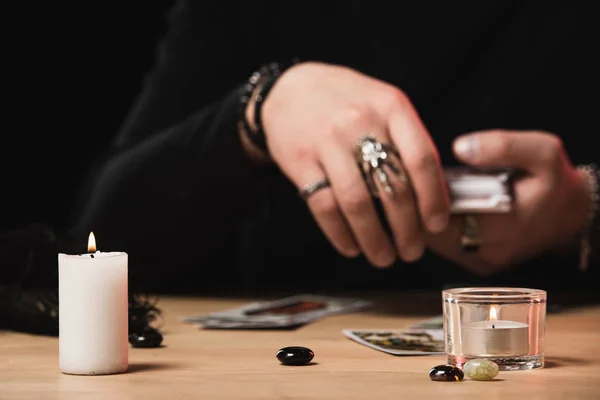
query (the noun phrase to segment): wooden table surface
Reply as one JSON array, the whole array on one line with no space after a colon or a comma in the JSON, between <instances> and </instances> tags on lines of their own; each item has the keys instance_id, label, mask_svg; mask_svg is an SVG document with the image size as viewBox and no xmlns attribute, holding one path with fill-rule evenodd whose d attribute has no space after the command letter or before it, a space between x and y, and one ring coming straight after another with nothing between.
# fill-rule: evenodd
<instances>
[{"instance_id":1,"label":"wooden table surface","mask_svg":"<svg viewBox=\"0 0 600 400\"><path fill-rule=\"evenodd\" d=\"M130 369L126 374L106 376L74 376L62 374L58 368L58 339L0 331L0 400L32 399L245 399L419 399L461 398L466 399L554 399L567 400L600 398L600 307L580 307L549 316L547 321L546 368L521 372L501 372L494 382L465 381L448 383L430 381L428 375L429 368L445 361L444 356L402 357L388 355L352 342L341 334L343 328L400 328L428 316L402 314L373 310L327 318L292 331L226 331L204 330L178 322L181 316L219 310L243 303L239 300L226 300L191 298L160 298L159 305L164 314L164 347L157 349L130 349ZM303 345L315 351L314 365L298 367L281 366L275 357L277 349L291 345Z\"/></svg>"}]
</instances>

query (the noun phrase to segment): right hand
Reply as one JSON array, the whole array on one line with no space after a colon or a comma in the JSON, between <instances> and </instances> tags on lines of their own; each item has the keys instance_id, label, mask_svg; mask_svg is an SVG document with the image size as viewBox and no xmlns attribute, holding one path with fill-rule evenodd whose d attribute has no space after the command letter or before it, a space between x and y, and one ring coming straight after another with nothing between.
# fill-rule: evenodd
<instances>
[{"instance_id":1,"label":"right hand","mask_svg":"<svg viewBox=\"0 0 600 400\"><path fill-rule=\"evenodd\" d=\"M277 81L263 104L262 113L263 124L271 157L285 175L299 188L325 177L331 182L331 187L318 191L308 198L307 203L318 224L330 242L342 255L353 257L363 253L372 265L383 267L392 265L399 254L404 261L411 262L421 258L425 247L424 229L434 233L442 231L448 223L450 212L450 203L437 151L431 139L410 102L400 89L345 67L314 63L303 63L290 68ZM381 199L394 238L387 235L375 209L374 203L355 160L355 141L368 133L373 134L378 141L389 144L398 149L408 180L395 179L392 183L395 191L393 198L382 193Z\"/></svg>"}]
</instances>

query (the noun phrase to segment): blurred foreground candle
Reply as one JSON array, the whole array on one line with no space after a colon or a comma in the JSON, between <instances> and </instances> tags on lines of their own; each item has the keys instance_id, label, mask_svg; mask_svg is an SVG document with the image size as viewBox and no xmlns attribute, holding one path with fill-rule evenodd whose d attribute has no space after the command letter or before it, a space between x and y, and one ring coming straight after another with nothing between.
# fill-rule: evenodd
<instances>
[{"instance_id":1,"label":"blurred foreground candle","mask_svg":"<svg viewBox=\"0 0 600 400\"><path fill-rule=\"evenodd\" d=\"M59 367L63 373L79 375L94 375L113 374L125 372L128 366L128 254L123 252L96 252L95 236L90 232L88 243L88 254L71 255L61 253L58 258L59 266Z\"/></svg>"}]
</instances>

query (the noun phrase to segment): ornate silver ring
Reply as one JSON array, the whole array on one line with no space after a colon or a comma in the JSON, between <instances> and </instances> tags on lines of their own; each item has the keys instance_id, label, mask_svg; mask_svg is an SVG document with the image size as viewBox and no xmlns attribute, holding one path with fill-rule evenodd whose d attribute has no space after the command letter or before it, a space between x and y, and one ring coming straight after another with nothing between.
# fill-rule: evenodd
<instances>
[{"instance_id":1,"label":"ornate silver ring","mask_svg":"<svg viewBox=\"0 0 600 400\"><path fill-rule=\"evenodd\" d=\"M389 195L394 196L394 191L386 171L386 167L399 178L406 181L406 175L403 169L399 154L395 149L376 140L373 135L369 134L355 141L357 150L356 155L357 161L361 169L363 176L372 195L376 197L380 196L378 188L375 179L379 182L384 191Z\"/></svg>"}]
</instances>

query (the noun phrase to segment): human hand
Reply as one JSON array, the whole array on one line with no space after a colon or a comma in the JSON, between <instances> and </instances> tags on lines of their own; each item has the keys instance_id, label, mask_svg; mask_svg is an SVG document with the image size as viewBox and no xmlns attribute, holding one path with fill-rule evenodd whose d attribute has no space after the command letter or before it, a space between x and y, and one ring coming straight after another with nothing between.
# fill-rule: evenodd
<instances>
[{"instance_id":1,"label":"human hand","mask_svg":"<svg viewBox=\"0 0 600 400\"><path fill-rule=\"evenodd\" d=\"M460 216L453 217L448 229L440 234L427 236L428 245L433 251L462 265L466 268L480 275L488 275L538 255L574 244L585 225L589 207L589 196L586 176L572 165L559 138L553 134L527 131L522 132L496 130L474 133L458 138L454 144L454 151L457 157L465 163L478 168L515 168L523 173L514 181L514 208L510 213L480 215L476 216L483 240L483 245L477 253L462 253L458 246L462 222Z\"/></svg>"},{"instance_id":2,"label":"human hand","mask_svg":"<svg viewBox=\"0 0 600 400\"><path fill-rule=\"evenodd\" d=\"M318 224L332 245L342 254L349 257L357 256L361 251L374 266L389 266L396 260L398 253L403 260L410 262L421 257L425 248L423 231L438 232L445 228L449 219L449 198L444 181L438 153L412 105L402 91L388 84L344 67L315 63L303 63L290 68L277 81L263 104L262 119L270 154L283 173L299 188L324 178L330 180L331 186L316 192L307 199L307 204ZM379 141L391 145L399 150L408 180L388 173L395 196L382 195L381 199L393 238L387 236L354 156L356 140L369 133Z\"/></svg>"}]
</instances>

